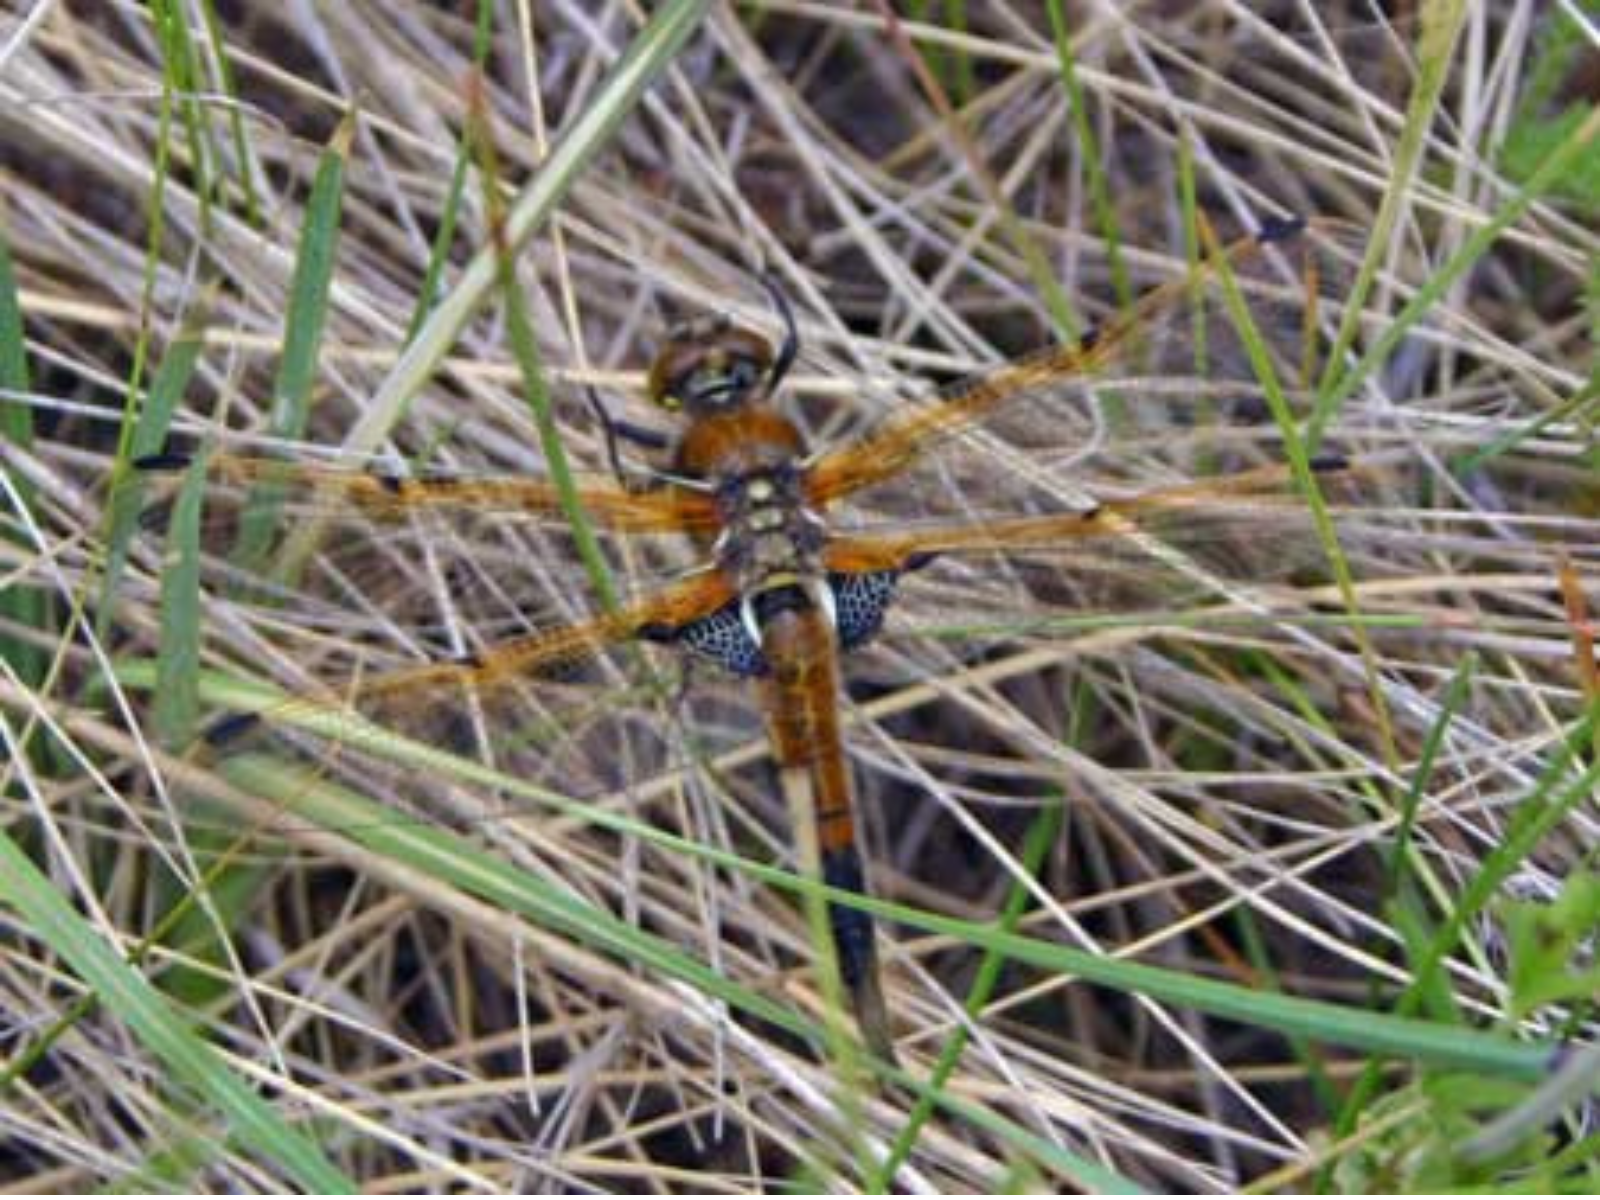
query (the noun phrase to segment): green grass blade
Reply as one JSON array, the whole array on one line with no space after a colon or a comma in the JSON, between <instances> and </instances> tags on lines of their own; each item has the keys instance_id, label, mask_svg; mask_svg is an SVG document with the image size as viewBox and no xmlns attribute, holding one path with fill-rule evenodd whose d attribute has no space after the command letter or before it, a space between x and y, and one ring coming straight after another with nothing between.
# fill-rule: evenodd
<instances>
[{"instance_id":1,"label":"green grass blade","mask_svg":"<svg viewBox=\"0 0 1600 1200\"><path fill-rule=\"evenodd\" d=\"M470 139L464 136L458 142L451 178L440 211L438 229L433 239L414 309L402 341L408 345L417 337L438 302L441 282L448 263L466 187L467 175L472 160ZM474 29L472 56L473 71L484 71L493 42L493 22L494 6L491 0L479 0Z\"/></svg>"},{"instance_id":2,"label":"green grass blade","mask_svg":"<svg viewBox=\"0 0 1600 1200\"><path fill-rule=\"evenodd\" d=\"M1536 436L1549 427L1568 420L1577 420L1586 424L1592 450L1587 461L1596 478L1600 478L1600 438L1596 438L1596 427L1600 420L1600 412L1596 411L1596 402L1600 397L1600 363L1595 363L1590 381L1565 401L1555 405L1527 421L1509 428L1475 451L1451 461L1453 472L1459 477L1469 476L1496 459L1512 452L1522 443ZM1600 282L1600 259L1594 266L1594 279Z\"/></svg>"},{"instance_id":3,"label":"green grass blade","mask_svg":"<svg viewBox=\"0 0 1600 1200\"><path fill-rule=\"evenodd\" d=\"M342 787L291 767L268 755L245 753L221 764L221 773L243 791L279 804L288 818L339 833L383 857L558 930L631 963L647 966L690 983L707 995L727 1001L757 1017L803 1036L813 1032L790 1010L729 981L678 948L600 910L567 890L530 875L482 848L431 824L396 820L392 811L370 802Z\"/></svg>"},{"instance_id":4,"label":"green grass blade","mask_svg":"<svg viewBox=\"0 0 1600 1200\"><path fill-rule=\"evenodd\" d=\"M1532 852L1539 841L1578 805L1592 798L1600 775L1600 763L1592 763L1572 780L1567 779L1570 769L1580 761L1579 748L1585 745L1600 722L1600 702L1596 703L1563 743L1512 818L1501 841L1486 858L1431 939L1414 954L1413 980L1393 1007L1402 1020L1421 1007L1426 999L1437 994L1444 959L1458 942L1469 924ZM1335 1129L1342 1135L1351 1131L1380 1084L1379 1063L1372 1062L1352 1088Z\"/></svg>"},{"instance_id":5,"label":"green grass blade","mask_svg":"<svg viewBox=\"0 0 1600 1200\"><path fill-rule=\"evenodd\" d=\"M1584 720L1569 732L1529 795L1515 811L1502 838L1473 875L1453 910L1435 935L1426 958L1416 966L1419 979L1440 972L1445 958L1458 942L1471 920L1480 914L1513 873L1522 867L1542 839L1576 807L1593 799L1600 776L1600 763L1591 763L1575 775L1570 774L1582 761L1582 752L1600 719L1600 702L1594 702Z\"/></svg>"},{"instance_id":6,"label":"green grass blade","mask_svg":"<svg viewBox=\"0 0 1600 1200\"><path fill-rule=\"evenodd\" d=\"M1119 307L1125 310L1134 302L1133 288L1121 252L1121 236L1101 150L1091 121L1061 0L1049 0L1048 11L1061 79L1068 95L1075 134L1077 138L1095 224L1104 242L1114 294Z\"/></svg>"},{"instance_id":7,"label":"green grass blade","mask_svg":"<svg viewBox=\"0 0 1600 1200\"><path fill-rule=\"evenodd\" d=\"M185 473L169 523L161 585L160 653L157 663L157 685L153 701L153 723L163 744L174 749L193 741L200 708L198 678L202 613L200 580L200 517L205 483L204 460L197 458Z\"/></svg>"},{"instance_id":8,"label":"green grass blade","mask_svg":"<svg viewBox=\"0 0 1600 1200\"><path fill-rule=\"evenodd\" d=\"M1254 375L1281 436L1292 477L1311 514L1314 531L1331 570L1345 612L1353 618L1350 629L1358 647L1366 677L1368 694L1377 720L1383 759L1393 769L1399 761L1393 726L1380 676L1377 652L1358 619L1360 611L1353 575L1339 539L1333 518L1312 466L1312 439L1301 430L1272 361L1271 354L1254 321L1246 299L1214 235L1202 223L1201 232L1214 265L1227 311L1244 347Z\"/></svg>"},{"instance_id":9,"label":"green grass blade","mask_svg":"<svg viewBox=\"0 0 1600 1200\"><path fill-rule=\"evenodd\" d=\"M457 836L430 825L394 821L392 811L265 755L244 755L220 765L223 775L236 787L282 806L286 816L311 822L354 841L419 877L444 881L472 895L572 937L625 961L683 981L700 991L822 1048L824 1035L805 1018L754 989L736 983L668 941L635 926ZM1064 1151L984 1107L927 1087L906 1073L876 1066L899 1084L997 1135L1013 1147L1068 1175L1097 1182L1103 1190L1129 1190L1130 1184L1105 1168ZM774 868L766 868L609 814L594 813L598 820L617 821L667 843L681 843L686 849L793 887L856 897ZM572 812L593 810L543 794Z\"/></svg>"},{"instance_id":10,"label":"green grass blade","mask_svg":"<svg viewBox=\"0 0 1600 1200\"><path fill-rule=\"evenodd\" d=\"M960 113L955 109L944 87L917 48L903 22L886 9L884 31L899 48L902 57L940 123L947 129L952 146L966 164L971 185L983 201L1002 235L1022 261L1030 282L1046 307L1058 339L1075 345L1085 325L1057 278L1053 264L1014 207Z\"/></svg>"},{"instance_id":11,"label":"green grass blade","mask_svg":"<svg viewBox=\"0 0 1600 1200\"><path fill-rule=\"evenodd\" d=\"M1412 838L1417 816L1437 759L1450 725L1465 706L1476 667L1476 654L1470 651L1462 660L1451 680L1437 718L1429 729L1408 790L1400 805L1400 817L1386 861L1384 876L1384 896L1391 902L1398 899L1405 863L1412 850Z\"/></svg>"},{"instance_id":12,"label":"green grass blade","mask_svg":"<svg viewBox=\"0 0 1600 1200\"><path fill-rule=\"evenodd\" d=\"M596 90L592 101L555 143L536 175L508 210L505 238L512 253L517 253L542 226L659 73L667 65L710 7L710 0L676 0L660 7ZM462 328L488 300L497 284L497 257L493 246L481 249L397 363L346 440L345 447L358 454L375 451L453 345Z\"/></svg>"},{"instance_id":13,"label":"green grass blade","mask_svg":"<svg viewBox=\"0 0 1600 1200\"><path fill-rule=\"evenodd\" d=\"M262 227L263 219L256 183L258 166L248 135L238 86L234 73L227 39L221 27L213 0L201 0L199 7L222 92L233 102L225 106L229 132L233 145L233 160L237 170L237 185L243 204L244 219L253 227ZM228 163L227 155L218 155L218 162Z\"/></svg>"},{"instance_id":14,"label":"green grass blade","mask_svg":"<svg viewBox=\"0 0 1600 1200\"><path fill-rule=\"evenodd\" d=\"M1453 50L1469 9L1464 0L1425 0L1420 9L1422 31L1417 52L1417 72L1388 181L1361 263L1343 304L1344 315L1328 355L1321 390L1329 391L1343 369L1346 355L1354 341L1366 301L1382 261L1392 242L1395 228L1404 208L1412 202L1413 182L1450 68ZM1314 448L1317 438L1308 438Z\"/></svg>"},{"instance_id":15,"label":"green grass blade","mask_svg":"<svg viewBox=\"0 0 1600 1200\"><path fill-rule=\"evenodd\" d=\"M9 392L26 393L30 386L25 331L18 287L10 247L9 230L0 222L0 387ZM31 410L18 400L0 397L0 435L12 444L24 448L31 446L33 434Z\"/></svg>"},{"instance_id":16,"label":"green grass blade","mask_svg":"<svg viewBox=\"0 0 1600 1200\"><path fill-rule=\"evenodd\" d=\"M268 1169L313 1192L354 1193L355 1184L335 1169L319 1152L314 1144L289 1126L277 1112L258 1095L254 1085L238 1077L139 972L126 963L6 833L0 832L0 898L26 921L30 933L50 946L101 1000L103 1011L114 1014L171 1072L174 1079L191 1087L228 1118L232 1137L258 1156Z\"/></svg>"},{"instance_id":17,"label":"green grass blade","mask_svg":"<svg viewBox=\"0 0 1600 1200\"><path fill-rule=\"evenodd\" d=\"M319 370L321 344L326 325L340 229L345 174L357 117L352 112L344 118L321 156L311 185L288 300L282 353L274 387L268 432L277 439L296 440L303 436L308 420L311 397Z\"/></svg>"},{"instance_id":18,"label":"green grass blade","mask_svg":"<svg viewBox=\"0 0 1600 1200\"><path fill-rule=\"evenodd\" d=\"M660 7L597 88L594 97L558 140L527 187L509 209L504 237L513 256L542 227L591 161L605 148L617 127L704 17L711 0L675 0ZM408 345L345 439L344 448L355 455L373 454L403 417L413 398L425 387L467 323L490 297L498 282L497 252L491 245L480 250ZM289 540L282 557L285 571L292 572L314 551L324 532L320 522L306 522Z\"/></svg>"},{"instance_id":19,"label":"green grass blade","mask_svg":"<svg viewBox=\"0 0 1600 1200\"><path fill-rule=\"evenodd\" d=\"M441 283L454 239L472 157L469 138L464 136L458 141L455 161L450 180L440 212L438 228L433 239L414 309L402 341L408 345L417 337L438 302ZM494 4L490 0L479 0L474 31L472 59L473 71L483 72L492 44Z\"/></svg>"},{"instance_id":20,"label":"green grass blade","mask_svg":"<svg viewBox=\"0 0 1600 1200\"><path fill-rule=\"evenodd\" d=\"M298 246L285 319L283 345L266 432L275 439L293 441L303 437L309 418L327 317L340 228L345 170L356 117L351 113L344 118L321 157L312 184ZM246 571L261 571L278 523L283 497L280 486L268 484L256 489L247 501L233 558ZM293 568L284 570L285 577L293 577Z\"/></svg>"},{"instance_id":21,"label":"green grass blade","mask_svg":"<svg viewBox=\"0 0 1600 1200\"><path fill-rule=\"evenodd\" d=\"M1534 203L1580 165L1600 136L1600 105L1592 108L1587 119L1554 149L1520 189L1496 210L1388 323L1354 366L1340 375L1335 385L1321 389L1305 432L1306 443L1313 448L1319 445L1324 431L1348 399L1386 361L1412 329L1438 304L1447 292Z\"/></svg>"},{"instance_id":22,"label":"green grass blade","mask_svg":"<svg viewBox=\"0 0 1600 1200\"><path fill-rule=\"evenodd\" d=\"M506 224L500 189L500 174L487 107L481 103L481 89L476 90L471 118L487 214L508 333L530 415L536 429L547 472L558 493L561 509L574 541L575 548L604 611L616 612L620 606L620 596L596 533L579 496L576 479L557 424L538 345L524 295L516 274L516 260L506 236Z\"/></svg>"},{"instance_id":23,"label":"green grass blade","mask_svg":"<svg viewBox=\"0 0 1600 1200\"><path fill-rule=\"evenodd\" d=\"M935 1112L935 1097L946 1088L970 1039L967 1025L957 1024L940 1053L928 1081L928 1092L919 1097L880 1169L867 1180L866 1192L887 1194L895 1171L909 1159L920 1133ZM1029 879L1036 877L1064 824L1063 801L1044 805L1028 832L1021 857L1022 868ZM987 949L981 958L963 1009L970 1018L980 1013L992 995L1007 961L1003 955ZM1027 907L1030 892L1024 880L1013 880L997 924L999 931L1013 933Z\"/></svg>"},{"instance_id":24,"label":"green grass blade","mask_svg":"<svg viewBox=\"0 0 1600 1200\"><path fill-rule=\"evenodd\" d=\"M0 394L0 438L25 451L33 445L32 411L19 398L30 391L26 340L20 298L5 225L0 222L0 392L16 394L17 400ZM0 616L28 629L43 630L49 622L49 597L31 587L11 587L0 593ZM34 685L43 680L48 669L48 657L41 648L18 638L0 637L0 657L25 681ZM28 480L20 475L13 479L13 489L20 503L31 506L33 490Z\"/></svg>"},{"instance_id":25,"label":"green grass blade","mask_svg":"<svg viewBox=\"0 0 1600 1200\"><path fill-rule=\"evenodd\" d=\"M192 174L192 191L198 202L201 228L209 230L213 219L211 210L215 181L212 165L218 159L201 99L209 90L201 80L186 7L171 0L154 0L151 6L152 19L162 51L163 97L163 135L169 131L167 116L171 104L175 102L181 117L187 148L187 168ZM158 203L160 189L165 187L165 169L157 172ZM170 153L164 137L159 153L164 157Z\"/></svg>"},{"instance_id":26,"label":"green grass blade","mask_svg":"<svg viewBox=\"0 0 1600 1200\"><path fill-rule=\"evenodd\" d=\"M308 702L291 707L256 686L221 677L201 675L202 696L209 702L246 712L271 708L277 718L394 763L499 791L511 799L528 802L531 811L546 811L644 840L792 892L812 891L832 903L859 908L882 920L953 937L1040 968L1285 1033L1368 1051L1443 1063L1516 1078L1538 1078L1555 1048L1470 1029L1442 1028L1428 1022L1324 1002L1267 994L1219 981L1076 950L999 931L989 924L955 919L845 891L679 837L617 813L581 803L467 759L406 739L355 718L349 711ZM356 838L381 837L388 851L398 851L400 839L419 836L416 826L396 822L392 811L376 806L357 808L342 800L340 806L302 815L332 822L331 829L353 829ZM798 1032L793 1015L761 997L744 997L718 976L710 993L759 1014ZM118 674L130 686L150 686L154 677L148 666L126 664ZM632 929L611 948L622 951L644 934ZM469 877L500 869L490 861L470 866ZM419 870L442 853L434 846L415 861ZM1600 705L1573 736L1587 737ZM1574 785L1592 784L1597 765ZM444 831L428 826L428 836L445 840ZM661 964L663 951L651 949L650 961ZM893 1073L897 1082L913 1082L903 1073Z\"/></svg>"},{"instance_id":27,"label":"green grass blade","mask_svg":"<svg viewBox=\"0 0 1600 1200\"><path fill-rule=\"evenodd\" d=\"M160 450L166 444L174 413L187 390L204 348L204 332L200 322L192 322L174 339L155 374L129 440L128 454L114 471L106 521L106 565L96 623L97 635L104 639L114 616L114 600L147 494L146 481L142 473L128 469L127 463Z\"/></svg>"}]
</instances>

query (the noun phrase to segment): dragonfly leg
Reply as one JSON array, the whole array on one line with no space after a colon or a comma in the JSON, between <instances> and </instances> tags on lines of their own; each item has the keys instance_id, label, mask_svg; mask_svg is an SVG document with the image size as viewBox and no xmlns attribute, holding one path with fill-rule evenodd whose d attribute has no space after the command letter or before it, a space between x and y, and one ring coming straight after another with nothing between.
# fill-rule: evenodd
<instances>
[{"instance_id":1,"label":"dragonfly leg","mask_svg":"<svg viewBox=\"0 0 1600 1200\"><path fill-rule=\"evenodd\" d=\"M608 462L614 476L625 490L632 492L646 489L650 484L639 482L629 474L622 460L618 440L625 439L646 449L664 452L672 440L664 434L617 418L608 410L593 387L585 387L585 394L603 432Z\"/></svg>"},{"instance_id":2,"label":"dragonfly leg","mask_svg":"<svg viewBox=\"0 0 1600 1200\"><path fill-rule=\"evenodd\" d=\"M768 372L767 383L768 393L776 391L796 360L799 349L799 335L796 321L788 298L775 274L769 269L759 273L758 278L762 286L767 293L784 327L784 337Z\"/></svg>"}]
</instances>

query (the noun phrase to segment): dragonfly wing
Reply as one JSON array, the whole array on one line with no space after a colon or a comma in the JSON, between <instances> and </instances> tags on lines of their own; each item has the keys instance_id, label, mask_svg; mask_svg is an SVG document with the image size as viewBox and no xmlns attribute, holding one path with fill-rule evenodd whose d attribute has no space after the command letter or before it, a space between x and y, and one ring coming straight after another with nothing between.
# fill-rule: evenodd
<instances>
[{"instance_id":1,"label":"dragonfly wing","mask_svg":"<svg viewBox=\"0 0 1600 1200\"><path fill-rule=\"evenodd\" d=\"M730 581L719 571L707 571L633 602L614 613L504 641L453 661L400 669L374 677L363 684L360 691L374 697L399 697L425 689L448 687L467 689L491 689L519 679L528 679L570 671L618 641L644 636L667 641L678 631L726 605L736 595Z\"/></svg>"},{"instance_id":2,"label":"dragonfly wing","mask_svg":"<svg viewBox=\"0 0 1600 1200\"><path fill-rule=\"evenodd\" d=\"M1317 345L1316 332L1338 309L1337 299L1350 274L1358 231L1335 225L1314 223L1237 240L1218 256L1145 293L1139 301L1076 346L1058 345L948 386L931 402L890 418L874 431L821 457L812 465L807 486L812 500L822 506L896 480L936 448L982 424L997 431L1010 448L1024 452L1033 473L1049 473L1053 461L1075 462L1109 440L1128 445L1143 437L1159 462L1162 432L1176 425L1253 424L1255 438L1270 434L1262 392L1246 347L1254 340L1272 354L1274 369L1287 390L1299 388L1312 365L1304 348ZM960 490L994 490L997 463L987 460L968 478L959 462L945 468ZM1225 274L1245 293L1251 326L1242 328L1223 297Z\"/></svg>"},{"instance_id":3,"label":"dragonfly wing","mask_svg":"<svg viewBox=\"0 0 1600 1200\"><path fill-rule=\"evenodd\" d=\"M1205 522L1217 520L1243 530L1271 518L1298 517L1308 510L1291 489L1292 471L1285 465L1272 465L1200 481L1099 501L1080 511L925 525L902 533L860 534L836 538L827 548L825 560L831 570L853 574L908 570L936 556L1043 549L1126 538L1137 531L1156 536L1182 535L1186 525L1193 532L1215 533ZM1329 456L1311 463L1311 476L1343 493L1350 480L1365 472L1345 460Z\"/></svg>"},{"instance_id":4,"label":"dragonfly wing","mask_svg":"<svg viewBox=\"0 0 1600 1200\"><path fill-rule=\"evenodd\" d=\"M260 457L220 453L206 458L207 473L220 486L273 488L284 502L300 508L350 506L368 518L390 520L429 511L457 511L483 515L564 516L566 502L560 490L548 480L517 476L405 476L379 471L349 470ZM580 476L571 497L589 521L614 532L697 533L712 529L716 521L715 507L707 494L671 484L647 491L629 492L598 476ZM141 460L135 465L148 474L163 474L187 468L190 459L182 454L162 454Z\"/></svg>"},{"instance_id":5,"label":"dragonfly wing","mask_svg":"<svg viewBox=\"0 0 1600 1200\"><path fill-rule=\"evenodd\" d=\"M904 575L898 625L990 628L999 637L1069 618L1073 623L1193 617L1234 607L1275 612L1325 610L1333 599L1330 551L1360 564L1364 552L1404 527L1386 508L1394 473L1387 468L1323 458L1314 464L1314 480L1336 547L1326 544L1311 505L1295 490L1289 467L1267 466L1195 483L1108 498L1087 510L868 530L835 538L825 552L827 567L840 578L879 580Z\"/></svg>"},{"instance_id":6,"label":"dragonfly wing","mask_svg":"<svg viewBox=\"0 0 1600 1200\"><path fill-rule=\"evenodd\" d=\"M207 457L202 542L205 583L215 595L252 599L253 611L241 610L242 620L258 622L263 605L284 614L283 626L364 650L386 645L405 653L458 652L581 618L603 605L595 578L550 481L517 476L403 477L223 452ZM639 593L648 592L651 581L675 577L705 562L694 544L711 523L710 500L692 489L675 487L635 494L593 477L583 477L575 495L579 504L597 525L606 568L619 571L625 563ZM293 570L277 554L301 524L325 529L312 560ZM174 475L190 461L182 455L163 455L143 460L129 487ZM243 551L251 520L266 519L265 553L252 559ZM311 668L315 678L344 678L373 664L347 660L331 671ZM320 664L326 656L315 643L297 658ZM161 508L147 508L147 527Z\"/></svg>"},{"instance_id":7,"label":"dragonfly wing","mask_svg":"<svg viewBox=\"0 0 1600 1200\"><path fill-rule=\"evenodd\" d=\"M293 722L304 713L326 710L330 704L397 711L453 702L464 692L488 693L524 682L567 679L618 643L634 639L671 640L678 631L728 604L736 592L721 571L705 570L625 605L615 612L501 639L448 659L366 673L351 672L345 685L322 696L291 699L264 709L258 716L270 721Z\"/></svg>"},{"instance_id":8,"label":"dragonfly wing","mask_svg":"<svg viewBox=\"0 0 1600 1200\"><path fill-rule=\"evenodd\" d=\"M324 663L317 672L329 682L214 723L206 738L214 751L231 752L264 737L311 735L317 743L340 745L340 753L366 764L383 757L385 738L395 734L450 751L487 751L506 768L525 761L537 763L517 777L544 778L583 791L577 764L608 761L589 744L593 731L605 725L615 750L618 721L630 721L640 706L618 704L616 688L597 686L601 660L622 643L639 638L670 640L680 628L727 604L735 592L721 572L706 570L667 585L608 614L510 636L450 658L376 671ZM591 789L619 786L622 779L594 778ZM342 653L359 653L340 638Z\"/></svg>"}]
</instances>

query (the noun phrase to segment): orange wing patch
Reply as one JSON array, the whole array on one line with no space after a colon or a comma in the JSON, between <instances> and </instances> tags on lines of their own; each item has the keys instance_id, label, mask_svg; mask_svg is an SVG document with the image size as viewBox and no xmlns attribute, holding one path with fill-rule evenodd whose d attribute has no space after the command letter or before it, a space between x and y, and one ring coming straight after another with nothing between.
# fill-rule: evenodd
<instances>
[{"instance_id":1,"label":"orange wing patch","mask_svg":"<svg viewBox=\"0 0 1600 1200\"><path fill-rule=\"evenodd\" d=\"M275 459L221 454L206 459L207 470L217 479L238 484L266 484L293 490L296 496L347 503L376 518L394 518L425 509L456 509L481 513L561 515L562 498L550 482L513 476L475 477L410 477L292 463ZM714 529L718 518L709 495L673 484L637 493L626 491L597 476L580 477L576 495L584 511L598 526L618 532L693 533ZM135 464L148 471L169 471L188 466L186 456L162 454Z\"/></svg>"}]
</instances>

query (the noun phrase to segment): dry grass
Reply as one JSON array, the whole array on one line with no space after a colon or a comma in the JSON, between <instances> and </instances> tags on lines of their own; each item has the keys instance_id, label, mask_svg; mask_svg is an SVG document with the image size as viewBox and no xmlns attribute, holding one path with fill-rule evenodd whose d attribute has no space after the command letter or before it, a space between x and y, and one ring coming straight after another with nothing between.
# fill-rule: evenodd
<instances>
[{"instance_id":1,"label":"dry grass","mask_svg":"<svg viewBox=\"0 0 1600 1200\"><path fill-rule=\"evenodd\" d=\"M267 589L229 567L226 496L211 494L199 617L182 616L177 552L149 519L107 585L126 424L194 328L205 337L170 424L172 441L343 463L541 475L547 469L492 287L451 338L436 319L403 354L439 228L454 223L440 293L464 306L469 262L491 244L479 182L454 190L473 49L469 22L409 5L231 5L186 89L142 8L45 3L0 20L0 224L20 284L30 377L0 404L31 416L32 440L7 442L0 586L31 599L2 614L10 666L0 683L8 830L82 916L335 1165L370 1190L754 1190L880 1183L887 1146L915 1131L893 1179L902 1189L1311 1187L1413 1184L1465 1137L1467 1100L1516 1101L1472 1075L1452 1102L1414 1084L1443 1077L1402 1054L1376 1077L1359 1157L1326 1141L1356 1132L1344 1103L1366 1058L1255 1015L1085 983L970 930L886 921L884 955L906 1080L878 1090L826 1052L802 909L763 865L793 863L752 691L654 647L474 703L389 706L376 715L417 744L286 734L263 755L198 756L187 739L251 685L304 692L593 611L569 531L528 522L355 520L319 503L288 510L311 559ZM1593 615L1600 604L1592 331L1595 217L1559 185L1532 198L1505 147L1531 136L1552 11L1535 5L1419 6L1437 26L1378 24L1363 5L1071 6L1075 72L1064 78L1044 4L941 5L891 31L875 4L721 4L593 155L517 257L566 452L583 469L607 469L584 384L630 421L660 429L639 374L667 322L709 308L775 326L754 272L769 266L795 304L805 345L789 404L819 446L844 440L941 382L1113 316L1130 295L1183 271L1196 206L1226 232L1290 213L1332 218L1309 286L1295 256L1240 269L1268 344L1294 349L1308 293L1324 359L1343 319L1362 365L1344 392L1288 377L1285 401L1372 470L1329 496L1352 575L1343 595L1301 502L1156 531L1188 558L1068 547L941 561L909 578L883 638L847 661L849 734L874 895L931 915L991 923L1014 898L1027 938L1254 989L1472 1029L1580 1035L1593 1005L1516 1009L1498 920L1478 914L1474 880L1544 897L1595 870ZM9 1183L34 1189L305 1186L195 1095L107 993L84 1005L83 970L19 907L0 933L11 1078L0 1107ZM1041 511L1285 458L1284 439L1213 293L1202 381L1184 309L1107 394L1042 396L838 515L844 525ZM602 77L638 27L623 4L505 4L484 69L502 184L526 202L552 144L594 109ZM354 108L327 322L302 423L273 418L286 325L312 320L290 286L318 154ZM677 540L609 540L605 558L624 590L696 560ZM989 954L999 955L932 1116L907 1123ZM1400 1002L1432 938L1444 972ZM1488 228L1494 244L1456 276L1449 264ZM173 666L191 627L199 669ZM1370 230L1376 274L1356 280Z\"/></svg>"}]
</instances>

